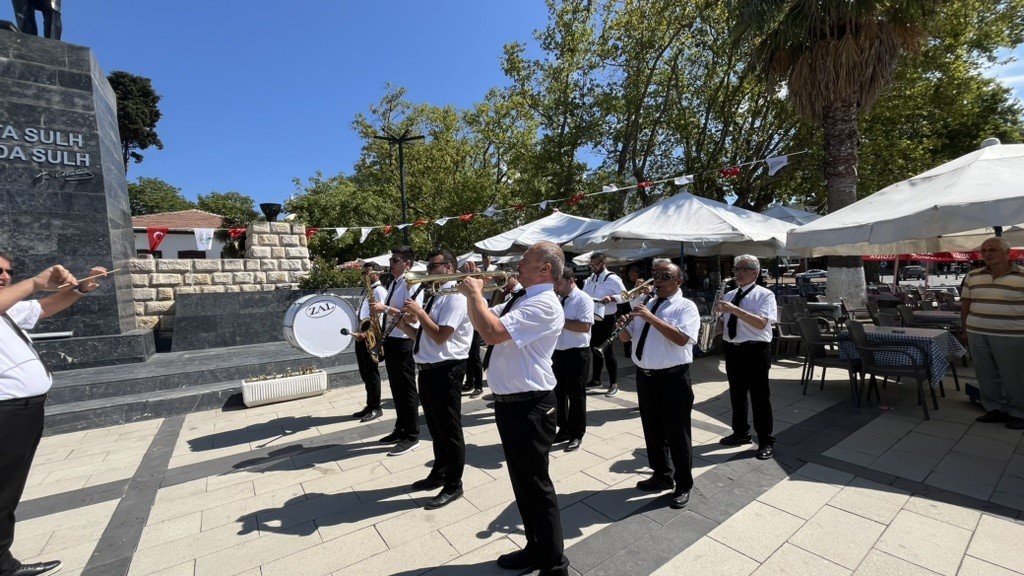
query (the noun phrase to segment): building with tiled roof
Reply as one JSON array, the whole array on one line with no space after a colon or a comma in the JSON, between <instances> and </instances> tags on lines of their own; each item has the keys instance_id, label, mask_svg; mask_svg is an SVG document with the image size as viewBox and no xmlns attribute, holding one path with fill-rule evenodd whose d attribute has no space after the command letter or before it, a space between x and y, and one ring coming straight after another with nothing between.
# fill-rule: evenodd
<instances>
[{"instance_id":1,"label":"building with tiled roof","mask_svg":"<svg viewBox=\"0 0 1024 576\"><path fill-rule=\"evenodd\" d=\"M225 227L222 216L202 210L192 209L186 210L134 216L132 220L137 255L151 255L155 258L219 258L224 247L224 242L214 237L211 250L199 251L195 236L195 229L220 229ZM155 252L150 252L147 229L153 227L166 227L170 230Z\"/></svg>"}]
</instances>

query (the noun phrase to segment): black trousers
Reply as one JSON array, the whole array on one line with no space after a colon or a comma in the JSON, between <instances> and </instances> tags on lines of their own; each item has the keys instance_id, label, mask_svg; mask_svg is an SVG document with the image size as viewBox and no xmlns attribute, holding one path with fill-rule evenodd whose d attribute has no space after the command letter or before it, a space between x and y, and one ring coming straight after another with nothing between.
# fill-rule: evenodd
<instances>
[{"instance_id":1,"label":"black trousers","mask_svg":"<svg viewBox=\"0 0 1024 576\"><path fill-rule=\"evenodd\" d=\"M445 489L453 489L461 486L465 463L465 444L461 419L461 385L467 364L463 359L438 368L422 369L419 373L419 395L428 429L432 438L434 461L430 476L445 476Z\"/></svg>"},{"instance_id":2,"label":"black trousers","mask_svg":"<svg viewBox=\"0 0 1024 576\"><path fill-rule=\"evenodd\" d=\"M42 435L44 420L44 403L46 395L30 398L0 402L0 576L9 576L21 565L12 556L10 550L14 540L15 522L15 512L24 490L34 456Z\"/></svg>"},{"instance_id":3,"label":"black trousers","mask_svg":"<svg viewBox=\"0 0 1024 576\"><path fill-rule=\"evenodd\" d=\"M597 381L601 380L602 365L607 368L610 384L617 383L617 375L618 365L613 344L606 349L602 363L601 356L594 352L593 355L592 380ZM591 344L595 347L599 346L608 340L615 328L615 317L606 317L600 321L595 322L592 328L592 333Z\"/></svg>"},{"instance_id":4,"label":"black trousers","mask_svg":"<svg viewBox=\"0 0 1024 576\"><path fill-rule=\"evenodd\" d=\"M366 391L366 406L373 409L381 409L381 379L379 369L379 365L371 359L368 348L365 341L355 341L355 352L358 369Z\"/></svg>"},{"instance_id":5,"label":"black trousers","mask_svg":"<svg viewBox=\"0 0 1024 576\"><path fill-rule=\"evenodd\" d=\"M413 359L414 340L407 338L406 339L390 337L385 340L384 346L385 354L385 363L396 412L396 420L395 431L405 439L417 440L419 435L419 400L416 389L415 363Z\"/></svg>"},{"instance_id":6,"label":"black trousers","mask_svg":"<svg viewBox=\"0 0 1024 576\"><path fill-rule=\"evenodd\" d=\"M588 367L591 356L591 349L587 347L554 350L552 358L554 374L556 378L556 389L555 387L558 431L574 439L582 439L586 430L586 383L589 372Z\"/></svg>"},{"instance_id":7,"label":"black trousers","mask_svg":"<svg viewBox=\"0 0 1024 576\"><path fill-rule=\"evenodd\" d=\"M693 487L692 458L691 414L694 400L691 384L688 363L680 371L669 374L646 375L643 370L637 369L636 381L641 420L650 465L656 477L673 478L678 490L688 491Z\"/></svg>"},{"instance_id":8,"label":"black trousers","mask_svg":"<svg viewBox=\"0 0 1024 576\"><path fill-rule=\"evenodd\" d=\"M548 457L555 433L556 419L555 397L553 393L520 402L495 402L495 418L517 505L523 521L527 543L526 549L532 564L535 568L552 570L554 574L560 573L567 574L568 560L563 556L564 544L559 509L554 486L549 476Z\"/></svg>"},{"instance_id":9,"label":"black trousers","mask_svg":"<svg viewBox=\"0 0 1024 576\"><path fill-rule=\"evenodd\" d=\"M476 388L482 388L483 380L483 369L481 349L484 343L483 339L478 332L474 330L469 351L469 356L467 361L465 383Z\"/></svg>"},{"instance_id":10,"label":"black trousers","mask_svg":"<svg viewBox=\"0 0 1024 576\"><path fill-rule=\"evenodd\" d=\"M747 396L749 395L754 427L759 444L772 444L776 440L773 436L773 414L770 400L769 373L771 362L770 342L747 342L739 344L723 342L732 411L732 427L734 434L747 435L750 428L747 416L748 410Z\"/></svg>"}]
</instances>

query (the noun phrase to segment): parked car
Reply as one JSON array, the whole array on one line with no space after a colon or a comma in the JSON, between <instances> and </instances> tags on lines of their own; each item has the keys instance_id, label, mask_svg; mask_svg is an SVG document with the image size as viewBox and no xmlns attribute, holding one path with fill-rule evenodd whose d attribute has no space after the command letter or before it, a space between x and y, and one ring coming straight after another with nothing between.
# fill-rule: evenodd
<instances>
[{"instance_id":1,"label":"parked car","mask_svg":"<svg viewBox=\"0 0 1024 576\"><path fill-rule=\"evenodd\" d=\"M828 274L826 270L816 269L811 269L807 271L802 273L801 273L795 275L802 278L827 278Z\"/></svg>"},{"instance_id":2,"label":"parked car","mask_svg":"<svg viewBox=\"0 0 1024 576\"><path fill-rule=\"evenodd\" d=\"M923 279L925 275L925 269L921 266L911 265L903 267L899 271L899 277L901 280L914 279Z\"/></svg>"}]
</instances>

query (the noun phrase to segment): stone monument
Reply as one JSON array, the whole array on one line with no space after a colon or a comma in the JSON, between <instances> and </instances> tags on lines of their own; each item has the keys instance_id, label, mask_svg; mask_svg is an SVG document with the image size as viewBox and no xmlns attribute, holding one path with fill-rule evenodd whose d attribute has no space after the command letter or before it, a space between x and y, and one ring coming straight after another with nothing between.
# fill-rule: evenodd
<instances>
[{"instance_id":1,"label":"stone monument","mask_svg":"<svg viewBox=\"0 0 1024 576\"><path fill-rule=\"evenodd\" d=\"M117 121L115 96L91 49L10 31L0 31L0 249L13 255L18 281L53 263L62 263L81 278L94 265L123 269L135 251ZM71 313L40 322L35 332L73 331L74 337L125 336L145 338L136 328L130 275L122 272L103 282L101 288L79 302ZM107 339L106 348L122 346ZM92 353L102 355L98 345Z\"/></svg>"}]
</instances>

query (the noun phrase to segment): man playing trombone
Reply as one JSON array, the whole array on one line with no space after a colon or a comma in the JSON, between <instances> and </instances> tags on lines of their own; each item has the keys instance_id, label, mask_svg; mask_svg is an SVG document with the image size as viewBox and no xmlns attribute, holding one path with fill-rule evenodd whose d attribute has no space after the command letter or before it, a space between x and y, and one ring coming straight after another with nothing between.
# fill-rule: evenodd
<instances>
[{"instance_id":1,"label":"man playing trombone","mask_svg":"<svg viewBox=\"0 0 1024 576\"><path fill-rule=\"evenodd\" d=\"M589 365L591 359L590 332L594 317L594 304L592 299L576 286L575 273L571 267L565 266L555 285L555 291L560 297L565 319L552 356L552 366L556 380L557 423L558 430L553 443L568 442L565 452L575 451L580 447L586 428L586 382L590 372Z\"/></svg>"},{"instance_id":2,"label":"man playing trombone","mask_svg":"<svg viewBox=\"0 0 1024 576\"><path fill-rule=\"evenodd\" d=\"M455 280L449 280L438 287L446 293L429 295L425 305L421 307L414 299L407 300L403 309L405 313L398 327L414 341L414 358L419 369L419 396L432 440L434 457L433 467L427 477L411 484L416 491L443 488L438 495L427 501L425 508L431 510L445 506L463 495L462 477L465 465L465 447L461 418L461 383L465 372L473 331L466 308L466 297L454 290ZM428 274L440 277L453 274L457 265L456 257L446 250L432 252L428 257ZM406 319L418 321L419 328L414 328Z\"/></svg>"}]
</instances>

